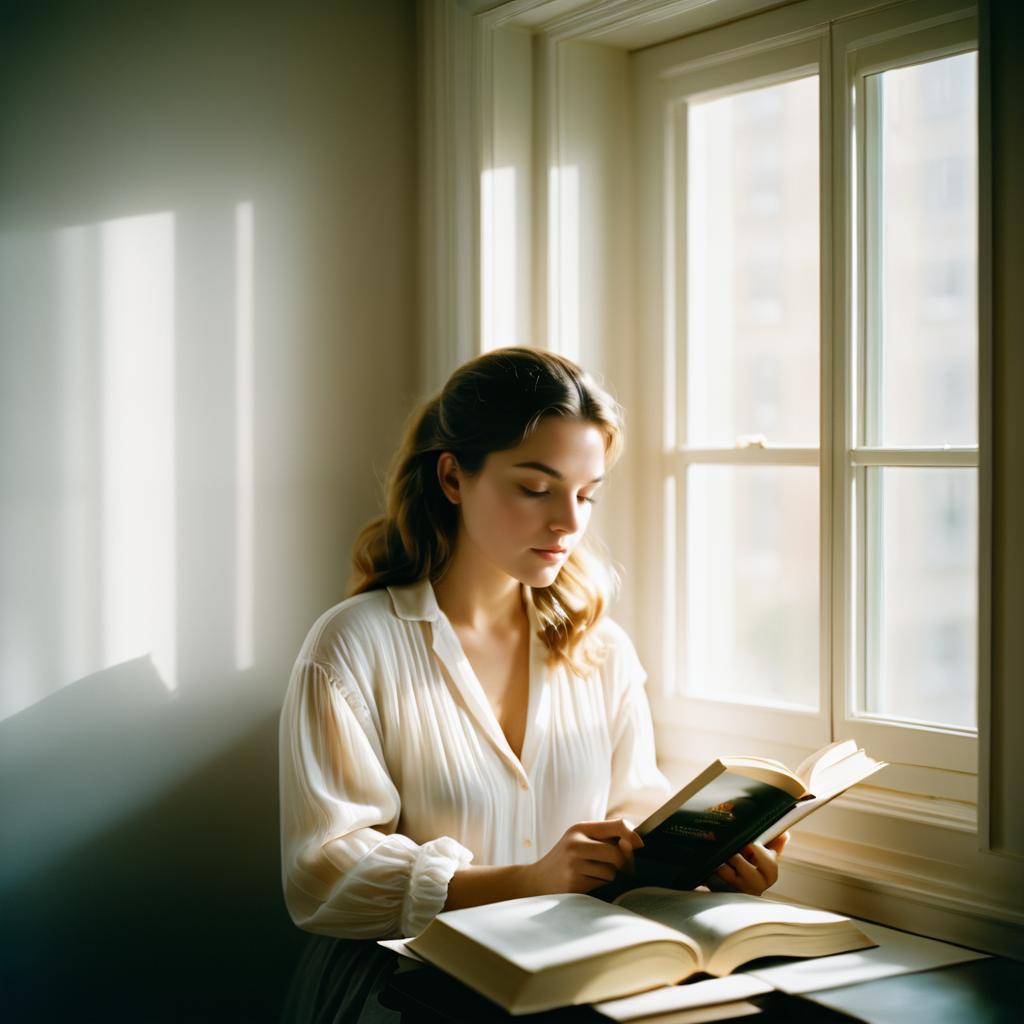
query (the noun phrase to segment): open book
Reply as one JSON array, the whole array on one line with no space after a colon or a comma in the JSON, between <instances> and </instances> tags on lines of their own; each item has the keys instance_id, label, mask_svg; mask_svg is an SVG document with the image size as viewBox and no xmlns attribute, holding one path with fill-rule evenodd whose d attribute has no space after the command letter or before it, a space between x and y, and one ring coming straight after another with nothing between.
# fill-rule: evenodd
<instances>
[{"instance_id":1,"label":"open book","mask_svg":"<svg viewBox=\"0 0 1024 1024\"><path fill-rule=\"evenodd\" d=\"M869 756L850 739L828 745L810 756L794 771L772 759L750 756L719 757L636 828L646 844L635 853L636 873L633 877L622 876L595 894L607 899L630 887L655 885L688 890L702 883L719 866L753 840L766 843L844 791L887 765Z\"/></svg>"},{"instance_id":2,"label":"open book","mask_svg":"<svg viewBox=\"0 0 1024 1024\"><path fill-rule=\"evenodd\" d=\"M419 936L404 941L405 949L440 968L515 1015L615 998L678 982L700 972L724 976L743 963L764 956L818 956L875 946L849 919L835 914L736 893L689 892L642 887L624 894L611 904L587 895L569 894L529 897L438 914Z\"/></svg>"}]
</instances>

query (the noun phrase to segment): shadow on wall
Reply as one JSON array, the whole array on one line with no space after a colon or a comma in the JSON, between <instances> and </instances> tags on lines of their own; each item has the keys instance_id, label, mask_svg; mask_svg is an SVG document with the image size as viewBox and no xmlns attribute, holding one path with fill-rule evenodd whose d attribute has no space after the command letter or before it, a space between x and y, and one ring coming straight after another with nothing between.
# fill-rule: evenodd
<instances>
[{"instance_id":1,"label":"shadow on wall","mask_svg":"<svg viewBox=\"0 0 1024 1024\"><path fill-rule=\"evenodd\" d=\"M229 746L219 748L209 726L182 712L185 704L169 696L156 673L142 660L81 680L0 725L0 800L4 809L5 852L0 885L4 1017L8 1020L64 1020L69 1011L82 1020L274 1020L304 936L292 926L279 898L276 913L268 913L268 894L280 892L276 767L277 715L272 713ZM167 766L194 766L197 747L217 750L200 768L168 784Z\"/></svg>"},{"instance_id":2,"label":"shadow on wall","mask_svg":"<svg viewBox=\"0 0 1024 1024\"><path fill-rule=\"evenodd\" d=\"M415 4L171 0L0 0L0 667L0 1016L7 1020L274 1021L304 935L285 915L279 873L276 722L291 663L315 616L343 597L350 542L378 505L375 471L385 466L414 393Z\"/></svg>"}]
</instances>

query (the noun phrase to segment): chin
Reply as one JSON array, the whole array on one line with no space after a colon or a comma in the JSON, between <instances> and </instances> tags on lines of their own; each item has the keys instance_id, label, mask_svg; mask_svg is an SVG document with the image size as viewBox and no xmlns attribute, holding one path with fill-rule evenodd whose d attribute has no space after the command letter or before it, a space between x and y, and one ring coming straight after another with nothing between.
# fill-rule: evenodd
<instances>
[{"instance_id":1,"label":"chin","mask_svg":"<svg viewBox=\"0 0 1024 1024\"><path fill-rule=\"evenodd\" d=\"M561 566L557 566L549 569L542 569L535 574L536 582L530 582L531 586L542 588L550 586L555 582L560 572Z\"/></svg>"}]
</instances>

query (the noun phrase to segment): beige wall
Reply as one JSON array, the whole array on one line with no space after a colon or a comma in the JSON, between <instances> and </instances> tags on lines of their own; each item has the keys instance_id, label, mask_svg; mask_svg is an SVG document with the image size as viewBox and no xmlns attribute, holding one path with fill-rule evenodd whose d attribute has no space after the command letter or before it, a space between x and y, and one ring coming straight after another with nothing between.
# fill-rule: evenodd
<instances>
[{"instance_id":1,"label":"beige wall","mask_svg":"<svg viewBox=\"0 0 1024 1024\"><path fill-rule=\"evenodd\" d=\"M0 869L6 1007L31 1019L48 1019L42 1005L79 1006L82 1019L117 1019L148 992L134 1019L213 1019L201 1006L232 1006L228 1019L272 1019L302 936L287 920L278 889L276 719L292 658L317 614L344 596L349 544L376 507L378 485L415 388L415 7L413 3L75 2L0 5L0 796L4 838Z\"/></svg>"}]
</instances>

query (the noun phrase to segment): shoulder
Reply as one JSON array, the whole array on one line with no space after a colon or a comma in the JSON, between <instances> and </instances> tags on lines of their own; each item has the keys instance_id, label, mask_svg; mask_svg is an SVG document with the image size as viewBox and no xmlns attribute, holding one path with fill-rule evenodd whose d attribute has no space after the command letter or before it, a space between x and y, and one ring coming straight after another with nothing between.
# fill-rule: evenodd
<instances>
[{"instance_id":1,"label":"shoulder","mask_svg":"<svg viewBox=\"0 0 1024 1024\"><path fill-rule=\"evenodd\" d=\"M632 642L627 632L618 621L604 614L592 628L593 634L611 648L620 649L626 646L632 646Z\"/></svg>"},{"instance_id":2,"label":"shoulder","mask_svg":"<svg viewBox=\"0 0 1024 1024\"><path fill-rule=\"evenodd\" d=\"M592 633L595 640L608 651L609 657L620 657L624 654L635 653L635 647L627 631L617 620L606 615L601 617L592 628Z\"/></svg>"},{"instance_id":3,"label":"shoulder","mask_svg":"<svg viewBox=\"0 0 1024 1024\"><path fill-rule=\"evenodd\" d=\"M626 630L615 619L604 615L592 628L599 653L603 658L599 671L606 687L613 692L620 692L632 685L642 683L646 678L646 673L642 666L634 644Z\"/></svg>"},{"instance_id":4,"label":"shoulder","mask_svg":"<svg viewBox=\"0 0 1024 1024\"><path fill-rule=\"evenodd\" d=\"M320 615L309 630L299 653L299 660L318 662L330 666L336 665L339 661L353 663L351 667L368 665L375 651L401 626L389 590L382 588L351 596L328 609Z\"/></svg>"}]
</instances>

